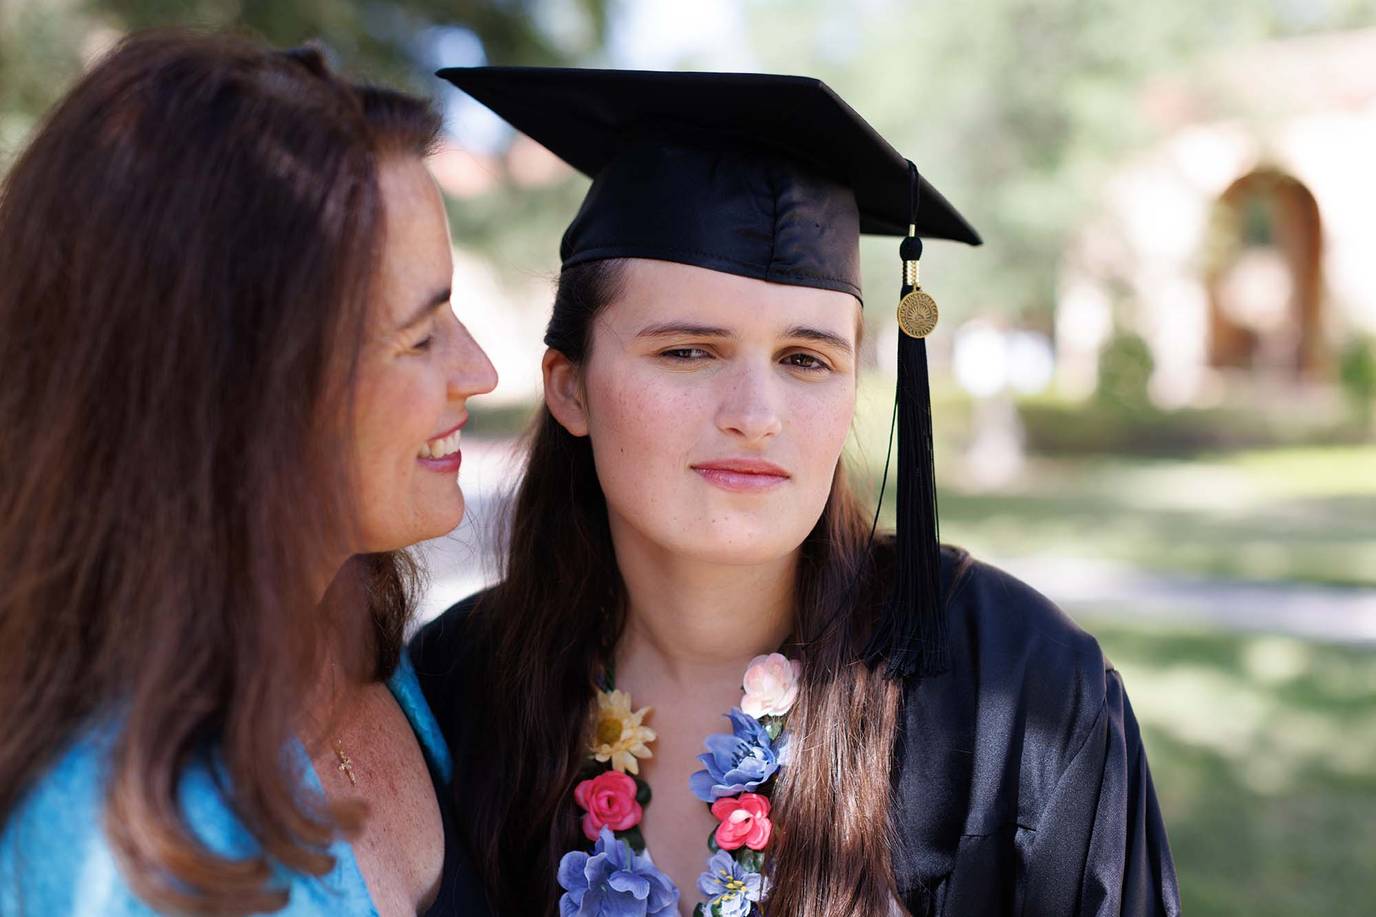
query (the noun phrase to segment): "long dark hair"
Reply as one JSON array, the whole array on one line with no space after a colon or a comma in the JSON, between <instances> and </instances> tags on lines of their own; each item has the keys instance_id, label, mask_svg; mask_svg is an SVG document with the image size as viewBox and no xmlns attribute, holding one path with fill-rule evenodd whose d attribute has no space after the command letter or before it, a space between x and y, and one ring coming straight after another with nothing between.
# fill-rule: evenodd
<instances>
[{"instance_id":1,"label":"long dark hair","mask_svg":"<svg viewBox=\"0 0 1376 917\"><path fill-rule=\"evenodd\" d=\"M321 605L319 576L351 525L349 470L339 459L350 432L336 422L346 411L382 242L379 162L388 155L425 155L440 125L428 104L390 91L353 85L332 74L317 51L276 52L236 37L162 31L129 38L92 69L51 112L0 187L0 625L0 824L63 748L90 726L115 722L104 827L135 891L159 909L254 913L283 907L286 893L268 884L271 862L314 875L331 868L326 846L336 830L356 826L358 812L324 811L301 798L295 764L285 754L302 700L316 681L327 633L352 638L357 674L380 678L395 668L417 570L403 553L354 556ZM260 844L262 855L239 861L216 855L201 843L178 803L179 775L205 755L223 777L228 805Z\"/></svg>"},{"instance_id":2,"label":"long dark hair","mask_svg":"<svg viewBox=\"0 0 1376 917\"><path fill-rule=\"evenodd\" d=\"M467 664L475 721L459 801L481 871L501 913L554 913L558 895L555 879L558 857L584 843L570 793L584 755L584 730L594 698L594 672L619 639L625 622L625 590L615 563L605 504L588 439L573 437L543 408L529 435L528 462L514 503L504 579L472 610ZM804 662L804 686L790 719L796 754L776 789L778 843L772 847L770 913L810 916L885 913L894 899L890 857L890 767L902 689L859 662L877 613L891 549L870 549L870 521L838 465L826 508L802 546L796 586L796 653ZM624 271L619 261L581 265L562 272L545 342L578 365L586 359L592 318L618 295Z\"/></svg>"}]
</instances>

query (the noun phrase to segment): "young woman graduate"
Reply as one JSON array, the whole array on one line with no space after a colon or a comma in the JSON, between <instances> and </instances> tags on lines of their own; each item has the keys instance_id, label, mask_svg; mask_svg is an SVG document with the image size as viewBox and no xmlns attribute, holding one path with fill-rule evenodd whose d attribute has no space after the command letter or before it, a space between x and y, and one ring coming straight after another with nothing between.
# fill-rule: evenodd
<instances>
[{"instance_id":1,"label":"young woman graduate","mask_svg":"<svg viewBox=\"0 0 1376 917\"><path fill-rule=\"evenodd\" d=\"M422 686L457 756L456 801L492 902L500 913L778 915L925 914L1148 915L1179 913L1177 885L1141 739L1119 676L1093 639L1030 587L937 542L924 345L936 308L916 277L922 236L978 243L976 232L879 136L821 82L796 77L483 68L441 73L594 180L562 243L562 271L546 338L545 397L514 506L504 580L428 624L411 645ZM896 535L873 535L873 512L847 486L840 454L853 417L860 329L859 233L903 235Z\"/></svg>"}]
</instances>

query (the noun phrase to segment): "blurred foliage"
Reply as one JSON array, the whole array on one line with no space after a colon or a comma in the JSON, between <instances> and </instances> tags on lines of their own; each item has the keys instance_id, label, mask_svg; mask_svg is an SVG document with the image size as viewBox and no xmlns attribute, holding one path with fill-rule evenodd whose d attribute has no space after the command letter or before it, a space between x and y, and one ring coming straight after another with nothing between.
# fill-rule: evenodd
<instances>
[{"instance_id":1,"label":"blurred foliage","mask_svg":"<svg viewBox=\"0 0 1376 917\"><path fill-rule=\"evenodd\" d=\"M0 0L0 163L5 162L39 115L59 98L86 63L124 33L142 28L176 26L235 30L255 35L282 47L317 38L329 48L344 71L360 78L384 82L434 96L442 87L431 75L438 63L428 43L434 27L460 27L476 34L488 59L506 64L566 64L595 53L606 38L609 0L253 0Z\"/></svg>"},{"instance_id":2,"label":"blurred foliage","mask_svg":"<svg viewBox=\"0 0 1376 917\"><path fill-rule=\"evenodd\" d=\"M476 441L481 440L504 441L522 436L532 424L538 408L537 404L519 403L493 406L482 399L474 399L467 407L470 420L466 434Z\"/></svg>"},{"instance_id":3,"label":"blurred foliage","mask_svg":"<svg viewBox=\"0 0 1376 917\"><path fill-rule=\"evenodd\" d=\"M1339 382L1353 409L1359 424L1369 430L1376 416L1376 339L1363 336L1349 341L1340 355L1339 366Z\"/></svg>"},{"instance_id":4,"label":"blurred foliage","mask_svg":"<svg viewBox=\"0 0 1376 917\"><path fill-rule=\"evenodd\" d=\"M480 196L446 202L453 237L467 248L479 250L489 260L497 274L509 280L533 276L547 277L550 282L551 297L559 266L558 249L563 229L578 209L589 184L586 178L575 176L550 185L522 188L507 186Z\"/></svg>"},{"instance_id":5,"label":"blurred foliage","mask_svg":"<svg viewBox=\"0 0 1376 917\"><path fill-rule=\"evenodd\" d=\"M1278 405L1264 411L1251 406L1161 409L1148 402L1117 402L1097 398L1089 403L1070 402L1048 397L1029 397L1019 402L1018 411L1024 426L1028 452L1046 455L1130 455L1185 456L1222 450L1309 445L1357 444L1367 439L1367 428L1344 417Z\"/></svg>"},{"instance_id":6,"label":"blurred foliage","mask_svg":"<svg viewBox=\"0 0 1376 917\"><path fill-rule=\"evenodd\" d=\"M1143 411L1150 407L1149 384L1154 367L1152 352L1147 343L1139 334L1119 330L1114 335L1100 353L1095 400L1101 405L1132 413Z\"/></svg>"}]
</instances>

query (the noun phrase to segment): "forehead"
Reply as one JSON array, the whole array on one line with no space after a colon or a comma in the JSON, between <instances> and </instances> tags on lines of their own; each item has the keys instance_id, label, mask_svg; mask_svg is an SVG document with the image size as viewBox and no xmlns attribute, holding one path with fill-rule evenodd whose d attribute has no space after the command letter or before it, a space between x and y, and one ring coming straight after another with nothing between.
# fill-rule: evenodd
<instances>
[{"instance_id":1,"label":"forehead","mask_svg":"<svg viewBox=\"0 0 1376 917\"><path fill-rule=\"evenodd\" d=\"M383 207L384 246L379 278L384 308L394 311L398 317L435 291L449 285L452 272L452 252L443 201L437 186L421 159L415 156L392 156L383 160L379 170L379 186Z\"/></svg>"},{"instance_id":2,"label":"forehead","mask_svg":"<svg viewBox=\"0 0 1376 917\"><path fill-rule=\"evenodd\" d=\"M804 325L854 340L860 308L858 300L849 293L770 282L679 263L637 258L627 260L619 297L602 312L602 318L619 332L634 334L647 324L672 320L713 325L743 334L780 332L785 328Z\"/></svg>"}]
</instances>

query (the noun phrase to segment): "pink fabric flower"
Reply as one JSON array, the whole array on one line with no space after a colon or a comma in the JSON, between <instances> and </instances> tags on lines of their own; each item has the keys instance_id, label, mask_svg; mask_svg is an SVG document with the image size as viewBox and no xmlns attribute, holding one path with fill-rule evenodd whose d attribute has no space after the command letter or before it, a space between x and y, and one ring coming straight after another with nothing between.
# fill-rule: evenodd
<instances>
[{"instance_id":1,"label":"pink fabric flower","mask_svg":"<svg viewBox=\"0 0 1376 917\"><path fill-rule=\"evenodd\" d=\"M637 788L634 779L618 771L608 771L578 784L573 792L576 803L586 811L581 825L588 840L596 841L603 825L614 831L623 831L638 825L643 817L643 808L636 798Z\"/></svg>"},{"instance_id":2,"label":"pink fabric flower","mask_svg":"<svg viewBox=\"0 0 1376 917\"><path fill-rule=\"evenodd\" d=\"M743 845L757 851L764 849L771 837L772 825L769 819L770 803L767 797L752 793L744 793L737 797L723 797L711 805L711 813L721 821L714 835L717 845L722 850L736 850Z\"/></svg>"},{"instance_id":3,"label":"pink fabric flower","mask_svg":"<svg viewBox=\"0 0 1376 917\"><path fill-rule=\"evenodd\" d=\"M744 694L740 707L744 713L757 719L767 715L780 716L786 715L797 699L802 664L795 660L789 660L779 652L755 657L748 666L743 680Z\"/></svg>"}]
</instances>

